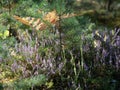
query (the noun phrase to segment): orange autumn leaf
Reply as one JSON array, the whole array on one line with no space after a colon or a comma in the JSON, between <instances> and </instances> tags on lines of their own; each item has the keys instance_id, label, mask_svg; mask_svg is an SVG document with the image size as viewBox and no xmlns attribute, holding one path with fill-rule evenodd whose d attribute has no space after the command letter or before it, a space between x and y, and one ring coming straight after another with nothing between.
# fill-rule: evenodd
<instances>
[{"instance_id":1,"label":"orange autumn leaf","mask_svg":"<svg viewBox=\"0 0 120 90\"><path fill-rule=\"evenodd\" d=\"M21 22L26 25L30 26L30 25L29 21L26 20L22 18L15 15L13 17L17 20Z\"/></svg>"}]
</instances>

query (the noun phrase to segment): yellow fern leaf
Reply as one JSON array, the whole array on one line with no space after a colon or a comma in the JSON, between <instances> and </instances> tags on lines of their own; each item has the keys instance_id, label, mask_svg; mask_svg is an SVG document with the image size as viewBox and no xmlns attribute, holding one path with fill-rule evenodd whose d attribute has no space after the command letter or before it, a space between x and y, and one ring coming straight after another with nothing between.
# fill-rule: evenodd
<instances>
[{"instance_id":1,"label":"yellow fern leaf","mask_svg":"<svg viewBox=\"0 0 120 90\"><path fill-rule=\"evenodd\" d=\"M26 25L31 26L31 27L36 29L37 30L43 30L47 28L47 24L46 23L41 21L40 19L36 19L31 17L26 17L20 18L22 17L16 16L14 15L13 17L17 20ZM55 25L58 20L59 20L59 16L57 14L56 10L52 10L54 11L49 12L43 17L43 21L46 21L54 25ZM71 13L73 14L67 14L60 17L62 18L67 18L75 16L77 16L77 14Z\"/></svg>"}]
</instances>

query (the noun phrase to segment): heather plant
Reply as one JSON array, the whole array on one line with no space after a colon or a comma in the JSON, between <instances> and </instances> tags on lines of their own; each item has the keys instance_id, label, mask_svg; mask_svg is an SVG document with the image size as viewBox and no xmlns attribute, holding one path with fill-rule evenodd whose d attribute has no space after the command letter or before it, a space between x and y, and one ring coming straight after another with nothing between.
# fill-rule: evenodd
<instances>
[{"instance_id":1,"label":"heather plant","mask_svg":"<svg viewBox=\"0 0 120 90\"><path fill-rule=\"evenodd\" d=\"M92 52L92 55L90 52L90 56L91 55L93 56L87 60L86 56L85 59L86 57L85 64L87 65L87 69L86 69L89 73L89 77L91 77L91 78L90 82L88 78L87 82L87 86L89 87L86 88L94 88L99 89L106 90L114 88L112 89L114 90L118 89L117 83L119 83L119 79L118 77L117 79L117 75L119 75L119 65L118 67L119 63L119 39L118 41L119 35L119 29L114 29L116 30L107 31L109 30L101 31L96 31L93 35L95 39L93 44L94 48L92 47L93 54ZM101 81L99 79L106 79L109 80L104 83L101 83ZM99 87L100 84L100 86L105 85L105 83L107 84L106 87ZM111 86L112 87L107 87L107 86L111 85L110 84L114 86L113 87ZM88 83L89 85L91 81L91 85L89 86ZM92 87L90 86L93 85L95 86ZM88 60L92 60L93 61L88 61ZM89 53L87 53L87 57L88 55ZM117 73L116 75L115 73L116 71ZM97 79L95 78L100 78L98 79ZM116 77L116 78L112 78L115 77ZM90 50L90 47L89 48ZM116 82L113 82L114 81Z\"/></svg>"},{"instance_id":2,"label":"heather plant","mask_svg":"<svg viewBox=\"0 0 120 90\"><path fill-rule=\"evenodd\" d=\"M0 25L0 65L2 74L0 74L0 80L4 78L9 78L9 79L13 78L16 80L8 84L0 83L0 88L4 88L9 89L11 88L17 90L41 90L45 89L49 90L53 89L58 90L93 90L91 89L100 90L115 90L119 89L119 66L120 62L119 51L120 42L119 41L120 37L119 36L120 31L118 27L114 30L104 29L98 30L101 28L91 21L88 15L82 16L75 16L68 18L60 18L66 13L71 13L75 11L73 5L75 1L68 2L64 0L54 0L56 1L48 0L41 1L27 0L29 1L19 0L17 8L7 8L8 12L2 13L3 19L0 18L0 22L2 22L2 25ZM38 30L38 31L33 28L30 28L16 21L12 18L12 14L23 16L31 16L39 18L43 20L42 16L48 12L55 9L56 9L59 19L56 25L50 25L47 22L48 27L42 31ZM39 9L39 8L43 8L42 13L38 14ZM14 0L12 0L11 3L8 3L8 6L13 3ZM16 33L11 35L11 30L12 32L16 31ZM67 4L71 4L71 6Z\"/></svg>"},{"instance_id":3,"label":"heather plant","mask_svg":"<svg viewBox=\"0 0 120 90\"><path fill-rule=\"evenodd\" d=\"M94 38L96 39L95 44L97 45L95 45L98 55L102 56L99 60L99 56L95 56L97 57L96 59L96 61L98 57L99 63L106 65L109 65L107 66L111 65L115 68L116 68L117 71L119 68L119 57L120 59L119 55L120 51L119 53L119 44L120 46L119 39L119 35L120 31L117 27L115 30L107 31L107 30L103 32L96 31L96 34L94 34Z\"/></svg>"},{"instance_id":4,"label":"heather plant","mask_svg":"<svg viewBox=\"0 0 120 90\"><path fill-rule=\"evenodd\" d=\"M53 37L52 36L54 35L48 31L42 32L43 33L39 32L38 33L42 36L37 37L37 35L35 38L31 37L29 33L27 31L22 33L27 33L25 34L21 34L21 36L19 36L19 37L21 41L21 43L17 43L15 44L15 48L13 49L11 49L10 57L12 61L11 64L10 63L12 73L15 73L13 74L22 78L22 79L25 78L34 76L42 74L45 74L45 76L50 77L50 76L58 73L58 74L60 73L63 66L63 62L59 62L59 64L56 64L56 59L55 55L58 53L54 51L55 48L58 49L56 44L57 43L58 43L56 39L56 43ZM47 33L49 32L49 36L47 36ZM27 35L23 37L22 35ZM39 41L38 39L39 37ZM29 80L28 81L29 83ZM35 85L36 87L36 84Z\"/></svg>"}]
</instances>

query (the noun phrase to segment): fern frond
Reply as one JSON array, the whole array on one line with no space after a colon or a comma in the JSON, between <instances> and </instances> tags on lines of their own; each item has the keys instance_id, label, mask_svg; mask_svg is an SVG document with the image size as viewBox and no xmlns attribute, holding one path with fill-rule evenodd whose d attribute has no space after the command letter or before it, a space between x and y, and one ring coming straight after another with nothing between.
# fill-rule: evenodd
<instances>
[{"instance_id":1,"label":"fern frond","mask_svg":"<svg viewBox=\"0 0 120 90\"><path fill-rule=\"evenodd\" d=\"M15 15L13 17L17 20L26 25L30 26L30 23L24 18L19 17Z\"/></svg>"},{"instance_id":2,"label":"fern frond","mask_svg":"<svg viewBox=\"0 0 120 90\"><path fill-rule=\"evenodd\" d=\"M32 27L36 29L37 30L43 30L47 28L47 24L44 22L42 21L45 21L51 24L55 24L59 19L58 15L57 15L56 11L51 11L53 12L50 12L42 18L44 19L42 20L30 17L22 17L24 18L17 16L14 15L13 17L20 22L24 24Z\"/></svg>"},{"instance_id":3,"label":"fern frond","mask_svg":"<svg viewBox=\"0 0 120 90\"><path fill-rule=\"evenodd\" d=\"M56 23L59 19L59 14L58 16L56 10L54 10L52 11L47 13L43 18L43 20L42 20L38 18L38 19L31 17L24 17L14 16L16 15L12 16L17 20L24 24L36 29L37 30L43 30L47 28L48 27L47 23L44 22L46 22L50 23L52 25L56 25ZM77 16L80 16L87 13L88 12L85 12L83 13L77 14L73 13L69 14L65 14L60 17L63 19ZM89 12L93 12L94 11L89 11Z\"/></svg>"}]
</instances>

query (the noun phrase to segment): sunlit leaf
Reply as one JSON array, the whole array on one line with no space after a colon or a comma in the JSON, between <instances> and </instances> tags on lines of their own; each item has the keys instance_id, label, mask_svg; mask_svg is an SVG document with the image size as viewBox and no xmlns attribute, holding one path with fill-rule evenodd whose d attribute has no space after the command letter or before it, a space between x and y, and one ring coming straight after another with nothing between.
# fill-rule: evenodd
<instances>
[{"instance_id":1,"label":"sunlit leaf","mask_svg":"<svg viewBox=\"0 0 120 90\"><path fill-rule=\"evenodd\" d=\"M9 31L7 29L4 33L4 36L7 36L5 37L9 36Z\"/></svg>"}]
</instances>

